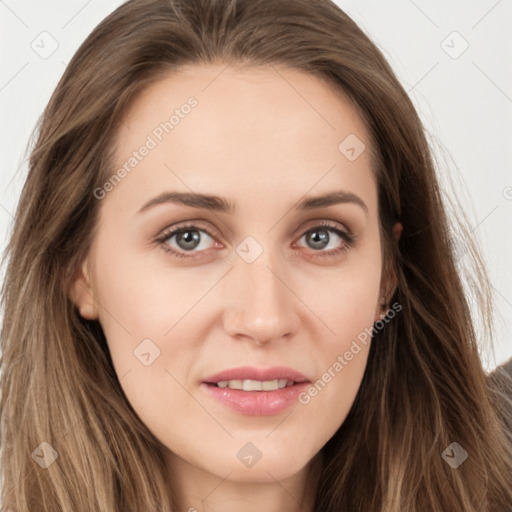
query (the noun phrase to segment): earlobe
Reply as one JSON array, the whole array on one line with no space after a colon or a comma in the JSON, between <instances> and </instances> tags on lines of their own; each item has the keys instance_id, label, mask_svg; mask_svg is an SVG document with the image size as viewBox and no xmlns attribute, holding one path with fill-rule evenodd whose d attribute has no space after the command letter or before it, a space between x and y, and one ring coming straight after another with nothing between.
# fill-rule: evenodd
<instances>
[{"instance_id":1,"label":"earlobe","mask_svg":"<svg viewBox=\"0 0 512 512\"><path fill-rule=\"evenodd\" d=\"M394 294L398 285L396 273L393 268L390 271L392 275L390 284L388 290L386 290L386 300L390 300ZM400 238L403 231L403 225L398 221L395 225L393 230L395 238L397 242ZM387 308L389 308L391 304L387 304Z\"/></svg>"},{"instance_id":2,"label":"earlobe","mask_svg":"<svg viewBox=\"0 0 512 512\"><path fill-rule=\"evenodd\" d=\"M92 287L86 259L76 271L69 289L69 297L78 309L82 317L89 320L94 320L98 318L97 305Z\"/></svg>"},{"instance_id":3,"label":"earlobe","mask_svg":"<svg viewBox=\"0 0 512 512\"><path fill-rule=\"evenodd\" d=\"M397 281L395 273L390 269L391 274L392 273L391 277L388 277L381 288L380 293L378 304L375 314L375 322L385 317L386 313L390 306L388 302L393 295L396 289L397 285ZM402 223L397 222L394 226L393 229L394 236L396 241L400 239L403 229Z\"/></svg>"},{"instance_id":4,"label":"earlobe","mask_svg":"<svg viewBox=\"0 0 512 512\"><path fill-rule=\"evenodd\" d=\"M399 240L403 230L403 227L401 223L399 222L397 222L394 226L393 231L395 238L397 241Z\"/></svg>"}]
</instances>

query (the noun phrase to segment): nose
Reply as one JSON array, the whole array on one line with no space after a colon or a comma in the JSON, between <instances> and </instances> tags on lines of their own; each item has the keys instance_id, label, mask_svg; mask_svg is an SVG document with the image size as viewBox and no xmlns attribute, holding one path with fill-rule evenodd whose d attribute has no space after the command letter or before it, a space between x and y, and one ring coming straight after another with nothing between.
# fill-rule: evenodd
<instances>
[{"instance_id":1,"label":"nose","mask_svg":"<svg viewBox=\"0 0 512 512\"><path fill-rule=\"evenodd\" d=\"M229 274L229 281L226 285L228 299L226 308L224 312L224 329L232 337L239 340L246 340L261 346L265 345L271 342L290 338L297 332L299 319L296 309L298 300L293 291L293 284L289 275L283 267L269 257L269 251L265 250L254 262L248 263L237 256L234 264L234 268Z\"/></svg>"}]
</instances>

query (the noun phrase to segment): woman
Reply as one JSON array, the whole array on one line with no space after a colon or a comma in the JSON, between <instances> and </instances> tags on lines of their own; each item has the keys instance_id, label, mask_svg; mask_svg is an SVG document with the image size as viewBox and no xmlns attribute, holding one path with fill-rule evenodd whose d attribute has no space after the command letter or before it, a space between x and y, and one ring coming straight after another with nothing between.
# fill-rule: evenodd
<instances>
[{"instance_id":1,"label":"woman","mask_svg":"<svg viewBox=\"0 0 512 512\"><path fill-rule=\"evenodd\" d=\"M512 506L511 404L505 374L487 378L479 358L476 333L451 242L453 234L422 125L412 104L380 52L346 14L327 0L289 1L130 0L101 22L75 54L43 114L8 249L9 261L3 291L5 317L2 334L2 503L7 511L214 511L249 510L314 511L506 511ZM474 264L473 287L490 333L490 288L477 248L467 241Z\"/></svg>"}]
</instances>

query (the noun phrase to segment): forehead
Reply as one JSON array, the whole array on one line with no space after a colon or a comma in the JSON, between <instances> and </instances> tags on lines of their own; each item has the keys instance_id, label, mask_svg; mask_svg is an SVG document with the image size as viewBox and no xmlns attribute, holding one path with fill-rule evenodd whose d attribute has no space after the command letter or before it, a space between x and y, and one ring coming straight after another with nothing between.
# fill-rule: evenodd
<instances>
[{"instance_id":1,"label":"forehead","mask_svg":"<svg viewBox=\"0 0 512 512\"><path fill-rule=\"evenodd\" d=\"M343 183L348 188L371 187L373 178L371 173L372 161L369 135L363 121L345 93L317 76L281 66L239 66L223 64L185 66L154 83L141 93L126 112L117 135L115 160L116 168L126 163L136 150L151 140L153 147L129 175L130 187L140 193L153 193L165 183L204 192L211 187L256 192L265 185L272 184L296 195L298 199L318 182L320 187L338 187L340 174L344 176ZM346 151L350 146L363 153L354 161Z\"/></svg>"},{"instance_id":2,"label":"forehead","mask_svg":"<svg viewBox=\"0 0 512 512\"><path fill-rule=\"evenodd\" d=\"M201 129L196 139L207 132L210 137L220 134L225 135L226 128L236 128L236 132L228 135L270 137L286 133L291 140L294 136L314 140L328 135L327 143L344 137L350 133L356 132L360 138L369 142L365 125L345 92L321 77L292 68L273 65L262 65L210 64L206 65L185 65L148 87L139 94L125 114L119 133L119 142L136 146L140 132L149 134L161 123L166 121L193 97L198 104L190 114L180 115L180 121L189 116L186 123L181 123L180 132L187 128ZM166 138L169 144L177 137L175 132Z\"/></svg>"}]
</instances>

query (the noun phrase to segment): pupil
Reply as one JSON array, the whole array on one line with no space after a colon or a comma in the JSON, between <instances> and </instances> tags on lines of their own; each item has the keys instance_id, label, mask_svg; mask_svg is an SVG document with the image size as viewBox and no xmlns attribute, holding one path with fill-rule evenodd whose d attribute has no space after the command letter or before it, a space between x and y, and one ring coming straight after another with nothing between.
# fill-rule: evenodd
<instances>
[{"instance_id":1,"label":"pupil","mask_svg":"<svg viewBox=\"0 0 512 512\"><path fill-rule=\"evenodd\" d=\"M185 250L189 250L195 248L199 243L200 236L197 231L186 231L177 234L177 243ZM184 245L179 242L184 241Z\"/></svg>"}]
</instances>

